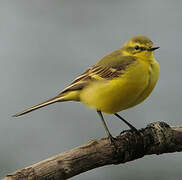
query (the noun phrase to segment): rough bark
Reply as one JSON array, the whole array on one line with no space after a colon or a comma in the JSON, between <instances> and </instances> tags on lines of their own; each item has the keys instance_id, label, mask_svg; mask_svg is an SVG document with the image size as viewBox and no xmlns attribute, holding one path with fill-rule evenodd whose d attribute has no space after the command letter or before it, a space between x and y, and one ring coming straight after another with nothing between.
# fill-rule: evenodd
<instances>
[{"instance_id":1,"label":"rough bark","mask_svg":"<svg viewBox=\"0 0 182 180\"><path fill-rule=\"evenodd\" d=\"M145 128L139 130L139 134L131 131L126 131L117 136L114 144L110 144L108 138L104 138L99 140L91 140L86 144L68 151L64 152L45 160L33 165L17 171L6 177L1 180L58 180L67 179L74 176L89 170L99 167L112 164L118 164L123 163L137 159L142 157L146 155L168 153L182 151L182 126L171 127L167 124L163 122L156 122L150 124Z\"/></svg>"}]
</instances>

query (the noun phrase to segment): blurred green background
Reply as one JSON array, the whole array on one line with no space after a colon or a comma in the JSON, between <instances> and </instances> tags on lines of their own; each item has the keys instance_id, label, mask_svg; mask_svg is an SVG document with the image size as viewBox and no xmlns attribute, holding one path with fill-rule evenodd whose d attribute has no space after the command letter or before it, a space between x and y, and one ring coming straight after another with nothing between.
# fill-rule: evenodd
<instances>
[{"instance_id":1,"label":"blurred green background","mask_svg":"<svg viewBox=\"0 0 182 180\"><path fill-rule=\"evenodd\" d=\"M19 169L64 151L68 150L84 143L91 139L98 139L106 136L104 129L95 111L89 109L78 103L58 103L18 118L12 118L11 115L50 98L56 95L78 75L104 55L118 48L133 35L142 34L149 36L155 44L161 47L155 54L156 58L159 62L161 67L161 74L160 79L152 95L142 104L121 113L128 121L138 128L144 127L150 122L162 120L171 125L181 125L182 90L182 53L182 0L129 0L37 0L0 0L0 80L1 84L0 93L0 112L1 116L0 123L0 177ZM114 165L95 169L77 176L71 179L90 180L108 180L112 179L137 180L145 179L150 180L156 179L177 180L181 179L182 153L173 153L157 156L158 155L147 156L141 159L121 165ZM113 135L119 134L121 130L126 129L125 125L111 115L106 115L106 120Z\"/></svg>"}]
</instances>

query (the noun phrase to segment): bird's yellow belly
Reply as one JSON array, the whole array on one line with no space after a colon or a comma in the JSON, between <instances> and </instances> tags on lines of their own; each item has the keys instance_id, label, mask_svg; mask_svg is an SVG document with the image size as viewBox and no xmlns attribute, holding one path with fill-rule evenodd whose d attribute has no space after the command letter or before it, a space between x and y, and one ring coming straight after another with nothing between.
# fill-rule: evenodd
<instances>
[{"instance_id":1,"label":"bird's yellow belly","mask_svg":"<svg viewBox=\"0 0 182 180\"><path fill-rule=\"evenodd\" d=\"M80 94L80 100L85 104L93 108L109 114L115 113L131 107L136 105L143 101L150 94L154 87L156 83L158 78L159 72L158 64L153 65L152 69L151 70L151 65L141 62L137 62L137 64L135 64L122 75L114 80L110 81L109 80L94 82L89 86L82 90Z\"/></svg>"}]
</instances>

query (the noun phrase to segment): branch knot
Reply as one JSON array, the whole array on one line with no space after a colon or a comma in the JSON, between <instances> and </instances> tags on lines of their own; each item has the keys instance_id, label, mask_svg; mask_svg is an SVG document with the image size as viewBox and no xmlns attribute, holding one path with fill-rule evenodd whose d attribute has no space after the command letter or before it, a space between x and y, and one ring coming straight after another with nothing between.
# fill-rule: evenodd
<instances>
[{"instance_id":1,"label":"branch knot","mask_svg":"<svg viewBox=\"0 0 182 180\"><path fill-rule=\"evenodd\" d=\"M173 133L171 128L167 123L158 121L160 122L155 122L148 125L146 129L146 130L148 129L147 135L149 135L145 137L151 136L148 138L150 138L149 147L151 154L156 152L156 148L157 149L157 153L155 154L161 154L165 152L173 138ZM148 144L147 142L146 144Z\"/></svg>"}]
</instances>

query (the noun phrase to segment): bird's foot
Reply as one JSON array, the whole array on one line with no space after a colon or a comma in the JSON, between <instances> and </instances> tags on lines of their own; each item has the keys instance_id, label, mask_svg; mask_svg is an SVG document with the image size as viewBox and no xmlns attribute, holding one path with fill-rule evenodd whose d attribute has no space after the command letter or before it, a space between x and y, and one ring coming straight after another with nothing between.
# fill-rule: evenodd
<instances>
[{"instance_id":1,"label":"bird's foot","mask_svg":"<svg viewBox=\"0 0 182 180\"><path fill-rule=\"evenodd\" d=\"M140 131L135 128L133 128L130 130L134 132L138 135L140 135Z\"/></svg>"},{"instance_id":2,"label":"bird's foot","mask_svg":"<svg viewBox=\"0 0 182 180\"><path fill-rule=\"evenodd\" d=\"M114 144L115 145L116 138L114 137L110 134L109 133L108 139L109 137L110 144Z\"/></svg>"},{"instance_id":3,"label":"bird's foot","mask_svg":"<svg viewBox=\"0 0 182 180\"><path fill-rule=\"evenodd\" d=\"M122 131L120 134L120 135L130 132L128 133L133 133L133 132L140 136L141 135L139 131L135 128L133 128L131 129Z\"/></svg>"}]
</instances>

